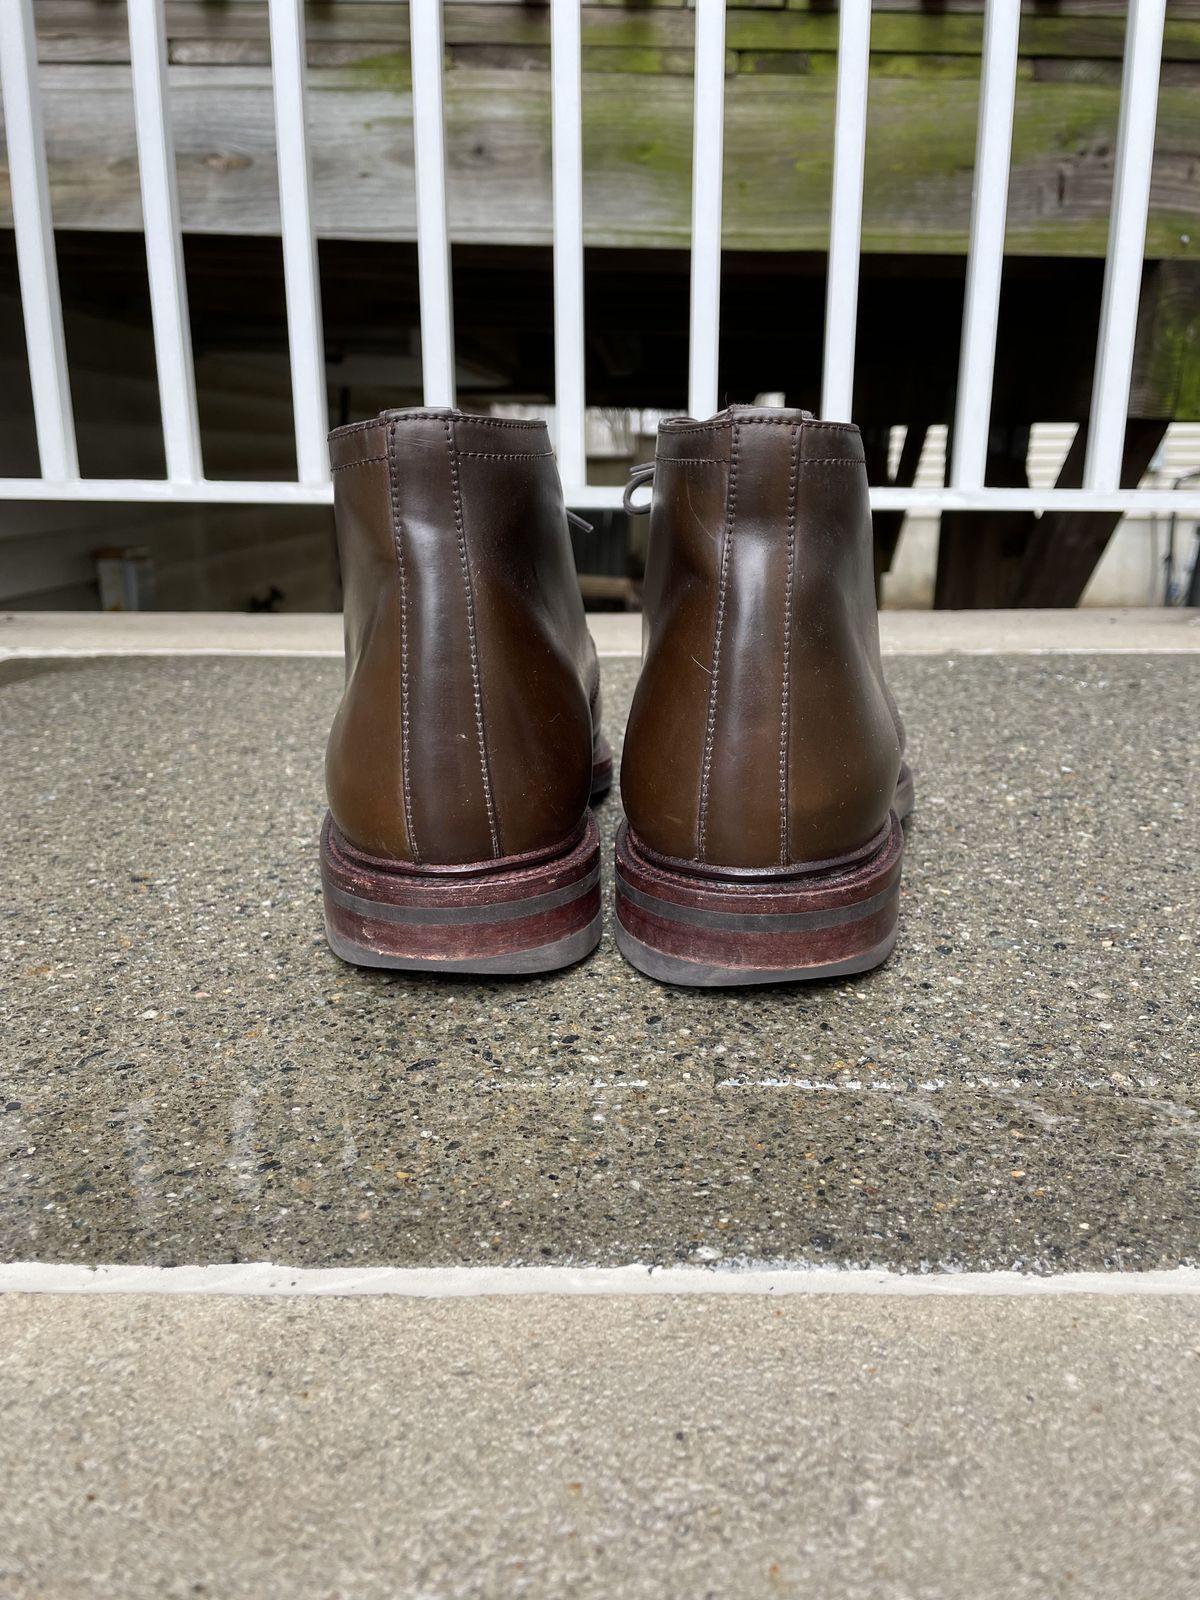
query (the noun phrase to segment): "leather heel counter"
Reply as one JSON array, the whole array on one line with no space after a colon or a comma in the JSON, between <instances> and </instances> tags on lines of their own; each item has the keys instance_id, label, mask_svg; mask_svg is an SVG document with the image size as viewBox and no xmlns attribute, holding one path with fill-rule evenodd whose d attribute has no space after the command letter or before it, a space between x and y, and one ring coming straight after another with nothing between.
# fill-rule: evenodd
<instances>
[{"instance_id":1,"label":"leather heel counter","mask_svg":"<svg viewBox=\"0 0 1200 1600\"><path fill-rule=\"evenodd\" d=\"M788 854L793 863L830 859L854 850L873 838L888 819L900 765L900 739L881 663L873 562L873 536L866 471L859 431L847 425L813 423L803 428L796 503L796 529L788 763Z\"/></svg>"},{"instance_id":2,"label":"leather heel counter","mask_svg":"<svg viewBox=\"0 0 1200 1600\"><path fill-rule=\"evenodd\" d=\"M544 425L434 411L386 414L375 423L338 430L331 437L338 536L346 591L347 683L329 741L326 768L331 813L346 838L370 853L427 866L473 864L555 847L574 834L586 810L591 770L592 723L586 681L592 659L550 446Z\"/></svg>"},{"instance_id":3,"label":"leather heel counter","mask_svg":"<svg viewBox=\"0 0 1200 1600\"><path fill-rule=\"evenodd\" d=\"M367 851L418 865L456 864L489 859L500 854L484 776L466 558L458 526L450 412L386 415L375 425L337 431L332 437L336 519L345 590L347 678L327 752L327 783L332 815L347 839Z\"/></svg>"},{"instance_id":4,"label":"leather heel counter","mask_svg":"<svg viewBox=\"0 0 1200 1600\"><path fill-rule=\"evenodd\" d=\"M841 856L873 837L888 815L899 762L899 744L879 660L869 510L861 438L851 426L816 423L804 414L735 409L707 424L668 424L660 430L646 578L646 653L627 732L621 779L626 812L638 840L659 854L709 867L763 872Z\"/></svg>"},{"instance_id":5,"label":"leather heel counter","mask_svg":"<svg viewBox=\"0 0 1200 1600\"><path fill-rule=\"evenodd\" d=\"M343 837L367 853L403 860L413 859L410 833L403 803L403 755L401 687L404 670L402 595L391 528L391 495L385 431L380 426L340 430L330 443L336 529L344 598L345 684L327 743L325 762L326 789L331 814Z\"/></svg>"},{"instance_id":6,"label":"leather heel counter","mask_svg":"<svg viewBox=\"0 0 1200 1600\"><path fill-rule=\"evenodd\" d=\"M643 594L643 660L626 729L620 769L620 788L625 813L634 832L650 849L675 859L688 860L697 855L701 785L708 723L721 543L729 509L729 432L710 429L660 435L655 470Z\"/></svg>"},{"instance_id":7,"label":"leather heel counter","mask_svg":"<svg viewBox=\"0 0 1200 1600\"><path fill-rule=\"evenodd\" d=\"M578 586L557 473L546 435L532 448L498 454L486 437L475 438L464 420L457 460L459 510L470 547L476 653L492 803L504 854L520 855L557 848L575 833L587 809L591 786L593 732L592 689L597 681L597 668Z\"/></svg>"}]
</instances>

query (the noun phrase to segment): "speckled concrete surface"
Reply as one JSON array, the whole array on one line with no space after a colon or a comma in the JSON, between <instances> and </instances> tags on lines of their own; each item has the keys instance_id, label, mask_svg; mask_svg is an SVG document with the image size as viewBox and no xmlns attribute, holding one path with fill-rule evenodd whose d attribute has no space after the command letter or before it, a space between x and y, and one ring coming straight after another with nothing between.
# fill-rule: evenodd
<instances>
[{"instance_id":1,"label":"speckled concrete surface","mask_svg":"<svg viewBox=\"0 0 1200 1600\"><path fill-rule=\"evenodd\" d=\"M560 976L502 984L363 973L341 966L323 946L314 842L321 812L321 751L341 672L334 661L205 659L8 663L0 677L6 890L0 927L0 1253L4 1258L172 1262L267 1258L299 1264L762 1259L794 1262L1030 1268L1170 1266L1200 1260L1200 1100L1197 1052L1197 705L1200 659L1112 657L896 659L888 670L910 724L919 806L909 839L899 951L868 978L781 991L709 994L660 988L622 963L608 934L596 958ZM620 729L637 665L608 665L610 721ZM610 840L620 809L610 800L601 817Z\"/></svg>"},{"instance_id":2,"label":"speckled concrete surface","mask_svg":"<svg viewBox=\"0 0 1200 1600\"><path fill-rule=\"evenodd\" d=\"M139 1600L502 1596L752 1600L780 1596L859 1600L1194 1600L1200 1575L1200 1305L1195 1300L747 1301L299 1301L8 1298L0 1302L0 1442L6 1485L0 1500L0 1591L10 1600Z\"/></svg>"}]
</instances>

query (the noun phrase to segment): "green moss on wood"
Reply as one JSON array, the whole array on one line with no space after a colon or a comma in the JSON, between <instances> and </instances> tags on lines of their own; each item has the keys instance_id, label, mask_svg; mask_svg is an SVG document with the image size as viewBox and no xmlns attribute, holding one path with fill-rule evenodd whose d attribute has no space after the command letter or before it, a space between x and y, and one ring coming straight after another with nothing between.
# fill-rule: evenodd
<instances>
[{"instance_id":1,"label":"green moss on wood","mask_svg":"<svg viewBox=\"0 0 1200 1600\"><path fill-rule=\"evenodd\" d=\"M582 49L582 67L584 72L610 73L621 72L655 75L690 76L694 74L694 52L689 48L676 48L604 46L591 46L585 44ZM732 72L737 68L735 52L726 52L726 72Z\"/></svg>"},{"instance_id":2,"label":"green moss on wood","mask_svg":"<svg viewBox=\"0 0 1200 1600\"><path fill-rule=\"evenodd\" d=\"M1200 261L1189 260L1155 264L1147 271L1143 285L1134 368L1132 402L1141 415L1175 416L1178 420L1200 421Z\"/></svg>"},{"instance_id":3,"label":"green moss on wood","mask_svg":"<svg viewBox=\"0 0 1200 1600\"><path fill-rule=\"evenodd\" d=\"M1200 421L1200 318L1194 314L1190 318L1184 317L1158 330L1150 368L1152 388L1164 398L1163 412L1181 421Z\"/></svg>"},{"instance_id":4,"label":"green moss on wood","mask_svg":"<svg viewBox=\"0 0 1200 1600\"><path fill-rule=\"evenodd\" d=\"M947 55L883 53L873 52L870 58L870 71L873 78L905 78L932 81L957 78L977 83L979 78L979 61L977 57L951 54ZM813 75L836 77L837 57L832 54L815 54L809 57ZM1018 79L1031 79L1034 75L1032 62L1019 61L1017 71Z\"/></svg>"},{"instance_id":5,"label":"green moss on wood","mask_svg":"<svg viewBox=\"0 0 1200 1600\"><path fill-rule=\"evenodd\" d=\"M808 52L792 51L735 51L736 69L739 73L802 76L813 71L813 58Z\"/></svg>"},{"instance_id":6,"label":"green moss on wood","mask_svg":"<svg viewBox=\"0 0 1200 1600\"><path fill-rule=\"evenodd\" d=\"M406 93L411 90L412 82L411 61L409 51L405 49L382 53L347 64L338 70L340 82L335 86L350 90L391 90L398 93Z\"/></svg>"}]
</instances>

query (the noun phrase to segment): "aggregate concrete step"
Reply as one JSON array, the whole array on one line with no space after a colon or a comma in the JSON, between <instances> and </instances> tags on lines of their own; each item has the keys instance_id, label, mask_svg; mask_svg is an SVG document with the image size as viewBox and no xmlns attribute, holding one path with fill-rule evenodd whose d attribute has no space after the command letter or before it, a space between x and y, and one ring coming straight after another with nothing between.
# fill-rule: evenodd
<instances>
[{"instance_id":1,"label":"aggregate concrete step","mask_svg":"<svg viewBox=\"0 0 1200 1600\"><path fill-rule=\"evenodd\" d=\"M910 727L919 803L908 841L900 945L886 967L861 979L734 995L665 989L631 970L606 938L595 958L558 976L492 984L361 972L341 965L324 946L316 865L323 741L341 681L336 660L216 657L9 660L0 683L6 801L0 823L9 886L0 936L7 980L0 998L0 1259L160 1263L271 1260L299 1265L753 1261L1035 1270L1168 1267L1200 1262L1200 1098L1195 1034L1200 866L1195 845L1197 654L895 657L889 673ZM619 736L637 668L628 658L605 662L609 731ZM616 797L600 813L608 842L620 815Z\"/></svg>"}]
</instances>

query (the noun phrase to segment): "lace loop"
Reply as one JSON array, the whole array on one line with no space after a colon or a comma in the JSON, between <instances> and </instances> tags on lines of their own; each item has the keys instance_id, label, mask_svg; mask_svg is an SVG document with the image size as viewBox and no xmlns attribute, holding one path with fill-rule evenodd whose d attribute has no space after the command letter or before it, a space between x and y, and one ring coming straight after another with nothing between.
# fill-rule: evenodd
<instances>
[{"instance_id":1,"label":"lace loop","mask_svg":"<svg viewBox=\"0 0 1200 1600\"><path fill-rule=\"evenodd\" d=\"M655 463L651 462L633 466L630 470L629 478L623 494L623 508L626 513L632 515L643 515L651 510L652 496L643 503L634 503L633 496L641 487L648 487L652 490L655 471Z\"/></svg>"}]
</instances>

